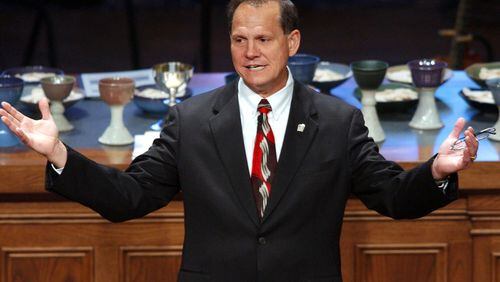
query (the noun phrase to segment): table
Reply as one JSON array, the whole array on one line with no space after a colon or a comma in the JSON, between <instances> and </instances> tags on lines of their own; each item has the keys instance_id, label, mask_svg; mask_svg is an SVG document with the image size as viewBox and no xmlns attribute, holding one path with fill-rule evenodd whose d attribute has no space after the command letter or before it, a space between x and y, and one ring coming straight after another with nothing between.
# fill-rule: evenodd
<instances>
[{"instance_id":1,"label":"table","mask_svg":"<svg viewBox=\"0 0 500 282\"><path fill-rule=\"evenodd\" d=\"M396 161L405 167L411 167L426 160L438 151L438 147L450 132L457 118L461 116L467 120L467 124L477 129L481 129L492 126L497 121L497 115L493 113L482 113L475 109L468 106L458 93L463 87L472 87L476 85L461 71L455 71L453 77L436 91L438 108L445 127L439 130L423 131L410 128L408 124L413 114L413 109L399 112L383 113L379 112L379 116L387 138L380 146L381 153L388 159ZM108 106L98 99L88 99L78 103L67 110L65 114L75 127L73 131L61 133L60 137L63 141L71 146L95 156L105 163L126 166L131 159L126 156L133 146L111 147L100 144L97 140L109 123L110 115ZM481 142L476 163L486 170L481 172L481 177L474 170L463 172L461 187L466 189L495 188L498 181L497 175L490 175L491 170L496 168L496 164L500 159L500 142L496 142L486 139ZM146 115L131 102L124 109L124 122L132 134L143 134L159 117ZM224 77L227 73L201 73L194 76L188 86L193 90L193 95L197 95L224 85ZM39 157L31 153L22 145L15 148L0 149L0 164L35 162L40 161ZM356 87L355 80L351 78L343 84L331 90L331 95L335 95L348 103L360 108L361 104L352 93ZM104 159L99 157L102 151L104 154L120 156L116 159L110 158ZM15 157L11 158L13 152L23 155L22 160ZM478 177L484 185L477 185ZM21 111L27 112L22 106Z\"/></svg>"},{"instance_id":2,"label":"table","mask_svg":"<svg viewBox=\"0 0 500 282\"><path fill-rule=\"evenodd\" d=\"M177 198L166 207L143 218L119 224L109 223L87 208L44 191L44 159L22 146L0 149L0 281L9 281L15 277L23 281L36 281L50 272L50 280L93 281L175 281L182 252L183 232L183 216L182 197ZM500 201L500 143L485 140L481 142L477 160L469 170L460 173L461 197L448 206L416 221L393 221L366 209L358 199L352 198L347 203L341 242L344 281L500 281ZM437 152L439 144L446 138L457 118L462 115L474 128L480 129L494 125L498 114L484 114L468 106L457 93L464 87L475 86L463 72L454 72L454 76L437 91L438 106L445 128L433 131L420 131L409 128L408 124L413 114L411 110L394 113L379 113L387 138L380 146L381 152L386 158L396 161L406 168L410 168L426 160ZM98 162L124 169L130 161L132 146L112 147L99 144L97 140L109 122L109 111L106 105L98 99L81 101L66 111L66 115L77 129L60 135L62 140ZM145 115L131 102L125 108L123 120L133 134L142 134L158 118ZM223 85L225 73L195 74L189 85L196 95ZM330 93L359 108L361 103L352 95L356 86L354 80L350 79Z\"/></svg>"}]
</instances>

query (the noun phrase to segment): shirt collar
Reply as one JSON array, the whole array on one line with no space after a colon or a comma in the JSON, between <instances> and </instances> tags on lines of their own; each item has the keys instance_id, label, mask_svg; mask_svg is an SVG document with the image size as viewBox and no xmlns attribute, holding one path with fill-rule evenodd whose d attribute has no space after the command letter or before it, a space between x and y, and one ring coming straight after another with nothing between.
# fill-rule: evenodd
<instances>
[{"instance_id":1,"label":"shirt collar","mask_svg":"<svg viewBox=\"0 0 500 282\"><path fill-rule=\"evenodd\" d=\"M288 78L286 84L283 88L266 98L271 106L272 110L269 114L269 117L278 120L285 111L290 106L293 92L294 82L292 75L287 65ZM259 103L263 98L252 90L244 83L243 79L240 78L238 84L238 97L245 106L248 112L244 113L250 116L256 117L258 114L257 108Z\"/></svg>"}]
</instances>

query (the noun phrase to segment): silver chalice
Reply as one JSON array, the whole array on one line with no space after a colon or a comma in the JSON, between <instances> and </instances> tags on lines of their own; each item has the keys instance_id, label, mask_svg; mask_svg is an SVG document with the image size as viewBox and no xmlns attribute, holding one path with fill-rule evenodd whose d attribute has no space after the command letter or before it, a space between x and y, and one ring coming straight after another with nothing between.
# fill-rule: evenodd
<instances>
[{"instance_id":1,"label":"silver chalice","mask_svg":"<svg viewBox=\"0 0 500 282\"><path fill-rule=\"evenodd\" d=\"M194 73L194 67L189 64L173 61L175 62L169 62L157 64L153 66L153 74L157 87L169 95L169 98L163 101L169 108L177 104L177 98L184 96L187 93L187 85ZM163 126L163 119L150 126L154 130L160 130ZM179 89L185 89L186 91L180 93Z\"/></svg>"}]
</instances>

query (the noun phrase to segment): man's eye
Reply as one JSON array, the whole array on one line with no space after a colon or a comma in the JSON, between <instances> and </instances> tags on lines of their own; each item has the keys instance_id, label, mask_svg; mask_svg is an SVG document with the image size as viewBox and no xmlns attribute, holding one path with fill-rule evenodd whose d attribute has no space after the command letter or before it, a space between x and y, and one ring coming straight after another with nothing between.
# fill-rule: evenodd
<instances>
[{"instance_id":1,"label":"man's eye","mask_svg":"<svg viewBox=\"0 0 500 282\"><path fill-rule=\"evenodd\" d=\"M264 43L269 41L269 39L267 38L261 38L260 41Z\"/></svg>"}]
</instances>

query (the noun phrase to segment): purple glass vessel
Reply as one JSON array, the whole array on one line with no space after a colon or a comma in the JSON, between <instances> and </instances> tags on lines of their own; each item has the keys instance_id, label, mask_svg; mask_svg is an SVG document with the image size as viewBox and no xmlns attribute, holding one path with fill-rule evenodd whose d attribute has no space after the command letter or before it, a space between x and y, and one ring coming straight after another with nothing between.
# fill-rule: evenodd
<instances>
[{"instance_id":1,"label":"purple glass vessel","mask_svg":"<svg viewBox=\"0 0 500 282\"><path fill-rule=\"evenodd\" d=\"M408 66L410 70L414 86L418 88L435 88L439 87L442 81L444 70L448 65L444 62L436 61L432 59L419 59L408 62Z\"/></svg>"},{"instance_id":2,"label":"purple glass vessel","mask_svg":"<svg viewBox=\"0 0 500 282\"><path fill-rule=\"evenodd\" d=\"M440 119L434 95L437 88L441 85L444 71L447 65L446 63L437 61L430 59L420 59L411 61L408 64L411 74L413 83L418 90L419 94L419 101L418 106L409 124L410 127L421 130L435 130L443 127L444 125Z\"/></svg>"}]
</instances>

